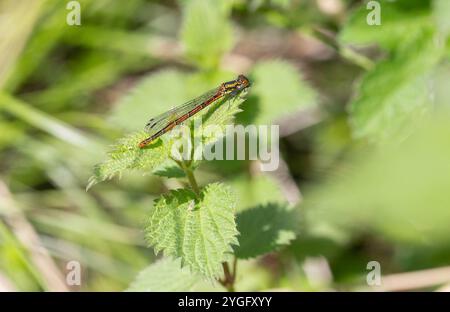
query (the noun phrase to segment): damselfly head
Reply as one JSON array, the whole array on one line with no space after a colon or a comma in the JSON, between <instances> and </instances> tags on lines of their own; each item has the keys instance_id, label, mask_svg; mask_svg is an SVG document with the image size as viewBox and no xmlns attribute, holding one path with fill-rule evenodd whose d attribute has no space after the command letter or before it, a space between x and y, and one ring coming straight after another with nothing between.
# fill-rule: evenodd
<instances>
[{"instance_id":1,"label":"damselfly head","mask_svg":"<svg viewBox=\"0 0 450 312\"><path fill-rule=\"evenodd\" d=\"M223 91L226 93L236 94L240 91L245 89L250 86L250 83L248 79L243 75L239 75L236 80L229 81L222 84Z\"/></svg>"},{"instance_id":2,"label":"damselfly head","mask_svg":"<svg viewBox=\"0 0 450 312\"><path fill-rule=\"evenodd\" d=\"M241 74L240 74L236 80L238 84L237 87L239 89L244 89L250 86L250 82L248 78Z\"/></svg>"}]
</instances>

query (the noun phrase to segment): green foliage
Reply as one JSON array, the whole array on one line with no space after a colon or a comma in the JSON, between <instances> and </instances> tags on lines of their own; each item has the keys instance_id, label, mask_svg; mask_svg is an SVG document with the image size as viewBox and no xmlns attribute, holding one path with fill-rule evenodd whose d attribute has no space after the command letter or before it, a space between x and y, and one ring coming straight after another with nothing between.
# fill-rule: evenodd
<instances>
[{"instance_id":1,"label":"green foliage","mask_svg":"<svg viewBox=\"0 0 450 312\"><path fill-rule=\"evenodd\" d=\"M155 262L139 273L134 281L132 282L127 291L144 291L148 292L155 291L187 291L192 290L193 286L202 278L192 273L186 268L181 268L180 261L167 258L165 258Z\"/></svg>"},{"instance_id":2,"label":"green foliage","mask_svg":"<svg viewBox=\"0 0 450 312\"><path fill-rule=\"evenodd\" d=\"M248 101L256 101L256 106L253 110L246 112L251 115L251 121L257 123L266 124L271 123L278 118L287 116L291 113L316 104L317 96L315 92L302 77L300 73L290 64L284 61L275 60L277 61L268 61L259 63L253 68L251 76L254 83L251 96L255 96Z\"/></svg>"},{"instance_id":3,"label":"green foliage","mask_svg":"<svg viewBox=\"0 0 450 312\"><path fill-rule=\"evenodd\" d=\"M370 11L366 9L365 5L358 6L352 14L340 33L339 38L343 43L364 45L373 44L377 44L386 49L393 50L405 39L405 36L412 36L423 27L429 27L432 23L429 17L429 12L423 8L428 7L427 1L418 0L420 1L401 0L394 2L386 0L379 1L381 8L381 25L369 25L367 22L367 16Z\"/></svg>"},{"instance_id":4,"label":"green foliage","mask_svg":"<svg viewBox=\"0 0 450 312\"><path fill-rule=\"evenodd\" d=\"M186 86L188 83L188 77L180 72L172 70L158 72L142 79L129 93L122 97L115 107L110 118L111 123L119 126L128 131L134 131L142 129L150 118L166 111L184 102L197 94L188 94L188 89ZM170 86L171 93L166 91L166 86ZM203 90L198 90L199 94Z\"/></svg>"},{"instance_id":5,"label":"green foliage","mask_svg":"<svg viewBox=\"0 0 450 312\"><path fill-rule=\"evenodd\" d=\"M383 264L383 274L449 265L449 233L449 118L450 2L446 0L378 0L381 4L381 26L367 25L367 1L341 0L342 6L328 6L322 1L257 0L253 1L159 0L82 0L82 27L68 27L65 21L67 0L27 1L2 0L0 25L11 24L0 45L0 136L0 288L8 290L38 291L65 290L63 277L56 289L52 281L63 275L66 262L77 259L83 266L81 291L121 291L135 278L128 290L161 291L229 290L252 291L282 288L288 290L350 290L365 284L367 261L376 260ZM141 151L136 145L149 134L141 131L149 119L236 77L239 72L249 77L253 85L243 106L241 99L220 101L186 122L203 144L216 142L221 133L202 137L193 122L202 118L203 125L250 124L295 123L297 115L308 120L312 110L315 124L280 138L280 150L286 165L278 175L261 174L253 161L174 162L168 155L174 142L172 130ZM318 257L334 272L330 283L316 285L315 274L304 274L312 257ZM96 166L89 185L121 175L122 180L84 192L92 167L103 158L106 143L116 141L103 163ZM296 208L283 203L298 184L303 200ZM141 226L146 217L145 231L149 244L166 257L159 259L145 244ZM47 257L41 258L33 246L39 246Z\"/></svg>"},{"instance_id":6,"label":"green foliage","mask_svg":"<svg viewBox=\"0 0 450 312\"><path fill-rule=\"evenodd\" d=\"M23 247L8 229L2 220L0 220L0 266L6 270L10 271L18 289L29 289L38 290L46 287L41 275L38 270L27 258L27 254ZM4 209L8 205L0 205L0 210L2 215L6 215L6 211ZM27 274L31 274L32 278L27 278Z\"/></svg>"},{"instance_id":7,"label":"green foliage","mask_svg":"<svg viewBox=\"0 0 450 312\"><path fill-rule=\"evenodd\" d=\"M267 204L270 202L280 202L284 200L284 197L279 186L270 175L261 175L250 177L247 175L241 175L230 181L232 187L236 194L237 200L237 212L262 204Z\"/></svg>"},{"instance_id":8,"label":"green foliage","mask_svg":"<svg viewBox=\"0 0 450 312\"><path fill-rule=\"evenodd\" d=\"M162 167L161 169L157 169L153 172L154 174L162 177L173 178L181 178L186 176L184 171L179 167L174 165L169 165L171 166Z\"/></svg>"},{"instance_id":9,"label":"green foliage","mask_svg":"<svg viewBox=\"0 0 450 312\"><path fill-rule=\"evenodd\" d=\"M299 219L294 208L283 205L271 203L242 211L237 216L237 226L240 233L239 237L239 246L234 247L235 255L239 258L247 259L275 251L281 247L288 245L292 240L296 238L296 233L298 230Z\"/></svg>"},{"instance_id":10,"label":"green foliage","mask_svg":"<svg viewBox=\"0 0 450 312\"><path fill-rule=\"evenodd\" d=\"M183 268L182 269L180 259L176 260L168 258L162 258L151 264L137 275L126 291L135 292L149 292L190 291L223 291L224 289L217 282L205 280L203 276L191 272L187 267Z\"/></svg>"},{"instance_id":11,"label":"green foliage","mask_svg":"<svg viewBox=\"0 0 450 312\"><path fill-rule=\"evenodd\" d=\"M432 83L434 91L434 95L436 110L440 112L443 110L445 111L448 107L448 101L447 99L450 95L450 64L446 63L439 67L435 72L432 77Z\"/></svg>"},{"instance_id":12,"label":"green foliage","mask_svg":"<svg viewBox=\"0 0 450 312\"><path fill-rule=\"evenodd\" d=\"M450 2L445 0L434 0L433 5L433 12L437 26L439 30L442 34L444 37L449 35L450 33Z\"/></svg>"},{"instance_id":13,"label":"green foliage","mask_svg":"<svg viewBox=\"0 0 450 312\"><path fill-rule=\"evenodd\" d=\"M228 9L224 5L225 2L219 1L197 0L192 0L187 2L184 9L184 14L181 38L186 50L186 56L197 65L204 68L213 68L217 67L222 55L232 47L233 41L232 30L230 22L227 18Z\"/></svg>"},{"instance_id":14,"label":"green foliage","mask_svg":"<svg viewBox=\"0 0 450 312\"><path fill-rule=\"evenodd\" d=\"M215 143L218 139L222 138L225 133L225 127L233 122L234 118L237 113L241 112L240 104L244 102L244 97L238 97L236 98L229 99L226 97L218 102L220 103L214 105L215 110L206 112L204 116L205 116L205 120L202 124L202 127L214 126L217 129L211 133L204 133L202 140L205 145Z\"/></svg>"},{"instance_id":15,"label":"green foliage","mask_svg":"<svg viewBox=\"0 0 450 312\"><path fill-rule=\"evenodd\" d=\"M173 190L156 201L146 228L146 237L157 253L163 249L165 255L181 258L183 265L188 265L192 270L210 278L220 278L222 268L221 263L230 259L232 250L231 245L239 243L236 238L237 232L234 218L235 200L229 189L220 184L209 184L202 192L198 198L194 192L185 189Z\"/></svg>"},{"instance_id":16,"label":"green foliage","mask_svg":"<svg viewBox=\"0 0 450 312\"><path fill-rule=\"evenodd\" d=\"M442 117L427 122L402 144L386 145L376 151L362 152L351 160L351 165L346 165L339 174L332 174L327 183L309 193L306 205L308 212L307 224L314 224L318 233L329 227L350 233L375 231L386 239L393 240L398 243L409 243L425 247L447 246L450 236L450 229L447 221L450 217L450 198L447 194L450 183L450 168L448 162L450 155L450 145L446 143L450 134L447 109L442 113Z\"/></svg>"},{"instance_id":17,"label":"green foliage","mask_svg":"<svg viewBox=\"0 0 450 312\"><path fill-rule=\"evenodd\" d=\"M444 48L437 35L437 31L429 7L429 1L398 1L394 3L386 2L381 2L381 26L368 25L365 18L368 12L364 6L358 8L340 34L340 38L343 43L366 44L377 44L389 51L389 55L366 74L360 84L356 98L350 104L350 120L354 136L358 138L366 137L375 141L385 139L393 136L404 136L411 132L418 119L422 119L425 114L432 109L432 101L429 88L429 76L444 55ZM437 22L442 29L442 22Z\"/></svg>"},{"instance_id":18,"label":"green foliage","mask_svg":"<svg viewBox=\"0 0 450 312\"><path fill-rule=\"evenodd\" d=\"M139 142L149 136L143 130L130 135L123 139L119 140L109 153L106 161L96 166L94 170L94 174L90 179L88 189L96 183L110 179L116 175L120 175L126 169L135 169L142 170L143 173L148 173L170 161L172 154L172 145L178 138L169 134L164 136L143 150L138 147ZM182 82L185 78L174 73L162 73L145 81L136 88L136 89L125 101L118 109L113 117L117 121L121 120L125 121L132 120L137 112L143 116L142 111L149 110L144 108L146 99L157 99L163 102L164 98L160 90L164 90L163 85L171 84L175 81L179 81L174 86L173 94L183 93L181 89ZM209 144L214 142L222 136L226 125L232 122L236 113L240 111L239 105L245 100L240 97L231 98L225 97L213 104L207 109L199 113L189 120L187 123L195 124L197 119L202 119L202 127L204 128L212 125L217 127L218 131L213 133L205 133L199 129L191 129L195 138L198 138L204 145ZM177 92L177 85L181 92ZM145 125L144 121L141 125Z\"/></svg>"},{"instance_id":19,"label":"green foliage","mask_svg":"<svg viewBox=\"0 0 450 312\"><path fill-rule=\"evenodd\" d=\"M143 173L151 171L162 164L168 159L170 151L170 143L164 144L160 141L156 142L150 149L139 149L138 144L149 135L142 131L130 135L120 140L109 153L106 161L95 166L93 175L90 179L86 189L88 189L97 183L113 178L116 175L120 175L124 170L131 169L142 170Z\"/></svg>"},{"instance_id":20,"label":"green foliage","mask_svg":"<svg viewBox=\"0 0 450 312\"><path fill-rule=\"evenodd\" d=\"M401 133L404 129L412 124L413 117L424 113L432 107L427 85L428 75L441 58L443 50L436 43L433 30L424 29L422 33L400 49L390 58L381 62L370 72L366 75L361 83L359 94L350 106L351 121L355 137L387 138L392 135Z\"/></svg>"}]
</instances>

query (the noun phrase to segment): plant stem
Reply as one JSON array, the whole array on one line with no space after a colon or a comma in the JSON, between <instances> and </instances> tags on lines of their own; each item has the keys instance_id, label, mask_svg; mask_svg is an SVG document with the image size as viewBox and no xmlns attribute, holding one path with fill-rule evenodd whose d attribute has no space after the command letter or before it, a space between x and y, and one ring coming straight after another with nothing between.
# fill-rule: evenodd
<instances>
[{"instance_id":1,"label":"plant stem","mask_svg":"<svg viewBox=\"0 0 450 312\"><path fill-rule=\"evenodd\" d=\"M227 262L222 263L222 264L224 272L224 279L219 281L229 292L233 292L236 290L234 289L235 275L233 274L231 274L229 266Z\"/></svg>"},{"instance_id":2,"label":"plant stem","mask_svg":"<svg viewBox=\"0 0 450 312\"><path fill-rule=\"evenodd\" d=\"M187 177L192 188L194 192L198 195L200 194L200 191L194 175L192 170L189 168L186 169L188 170L185 170Z\"/></svg>"},{"instance_id":3,"label":"plant stem","mask_svg":"<svg viewBox=\"0 0 450 312\"><path fill-rule=\"evenodd\" d=\"M178 165L185 173L190 185L192 189L196 194L196 195L200 195L200 190L198 186L198 184L192 170L184 161L180 161L174 160Z\"/></svg>"},{"instance_id":4,"label":"plant stem","mask_svg":"<svg viewBox=\"0 0 450 312\"><path fill-rule=\"evenodd\" d=\"M233 282L235 281L237 272L237 257L234 257L233 264Z\"/></svg>"},{"instance_id":5,"label":"plant stem","mask_svg":"<svg viewBox=\"0 0 450 312\"><path fill-rule=\"evenodd\" d=\"M313 28L313 34L317 39L321 41L325 44L334 49L344 58L367 71L371 70L375 66L374 62L362 54L345 45L344 45L337 41L333 34L323 29L317 28Z\"/></svg>"},{"instance_id":6,"label":"plant stem","mask_svg":"<svg viewBox=\"0 0 450 312\"><path fill-rule=\"evenodd\" d=\"M364 70L369 71L375 66L374 62L365 56L346 46L341 46L339 50L341 56L364 69Z\"/></svg>"}]
</instances>

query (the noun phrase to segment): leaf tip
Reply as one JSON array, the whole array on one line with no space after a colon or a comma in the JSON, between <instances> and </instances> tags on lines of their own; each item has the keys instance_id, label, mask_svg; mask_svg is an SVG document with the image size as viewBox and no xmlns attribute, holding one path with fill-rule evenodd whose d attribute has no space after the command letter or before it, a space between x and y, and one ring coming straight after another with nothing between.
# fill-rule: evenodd
<instances>
[{"instance_id":1,"label":"leaf tip","mask_svg":"<svg viewBox=\"0 0 450 312\"><path fill-rule=\"evenodd\" d=\"M94 185L98 183L97 178L95 176L91 176L88 181L88 185L87 183L85 190L87 193Z\"/></svg>"}]
</instances>

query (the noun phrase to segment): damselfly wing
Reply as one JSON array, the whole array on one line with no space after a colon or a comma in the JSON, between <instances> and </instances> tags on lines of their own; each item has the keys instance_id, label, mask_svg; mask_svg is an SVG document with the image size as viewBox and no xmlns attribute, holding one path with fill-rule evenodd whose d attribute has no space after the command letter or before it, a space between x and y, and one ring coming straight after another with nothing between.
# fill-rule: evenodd
<instances>
[{"instance_id":1,"label":"damselfly wing","mask_svg":"<svg viewBox=\"0 0 450 312\"><path fill-rule=\"evenodd\" d=\"M149 135L153 135L161 130L168 124L176 120L190 111L198 105L203 102L217 93L218 88L214 88L198 97L187 102L179 106L173 108L155 117L150 119L147 123L144 129Z\"/></svg>"}]
</instances>

